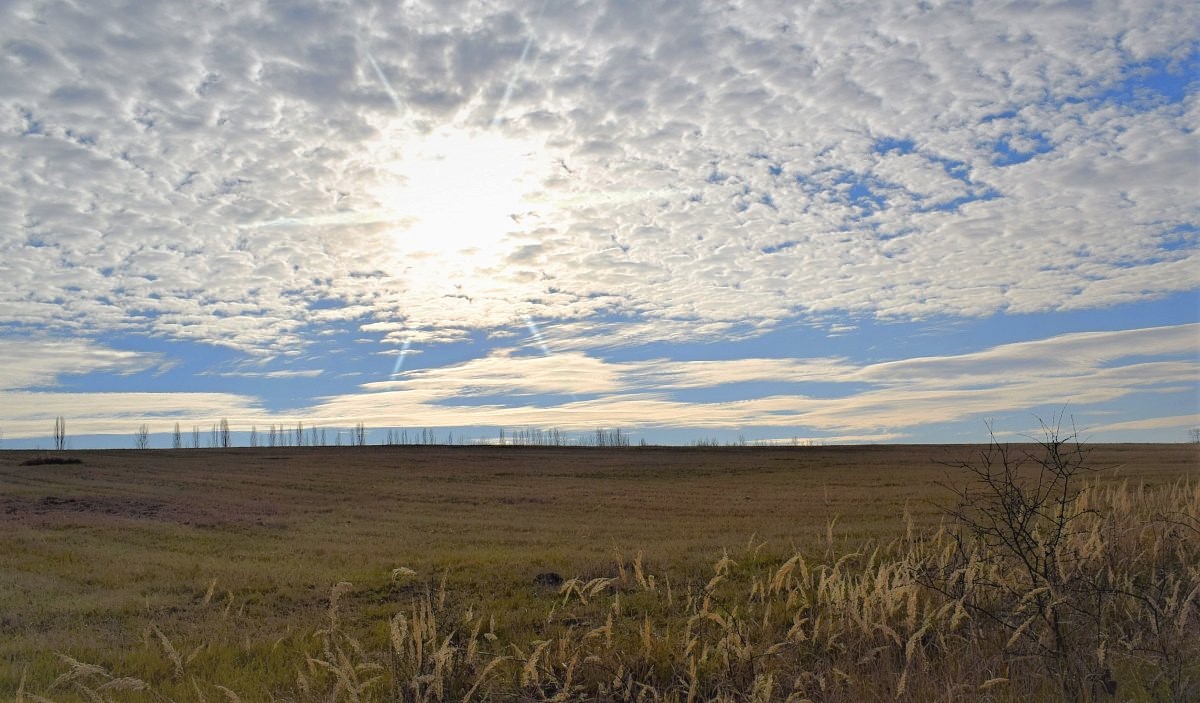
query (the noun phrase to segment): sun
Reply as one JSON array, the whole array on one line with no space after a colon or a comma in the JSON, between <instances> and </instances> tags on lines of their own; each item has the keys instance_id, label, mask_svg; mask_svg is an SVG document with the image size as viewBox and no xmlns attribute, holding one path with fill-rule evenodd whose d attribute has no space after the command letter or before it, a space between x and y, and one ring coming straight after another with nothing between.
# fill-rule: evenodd
<instances>
[{"instance_id":1,"label":"sun","mask_svg":"<svg viewBox=\"0 0 1200 703\"><path fill-rule=\"evenodd\" d=\"M525 231L540 218L536 197L546 170L544 154L536 144L508 137L496 132L470 132L446 130L406 141L397 146L398 156L387 165L385 177L375 196L394 225L393 231L397 246L402 251L464 256L494 252L501 248L508 235Z\"/></svg>"}]
</instances>

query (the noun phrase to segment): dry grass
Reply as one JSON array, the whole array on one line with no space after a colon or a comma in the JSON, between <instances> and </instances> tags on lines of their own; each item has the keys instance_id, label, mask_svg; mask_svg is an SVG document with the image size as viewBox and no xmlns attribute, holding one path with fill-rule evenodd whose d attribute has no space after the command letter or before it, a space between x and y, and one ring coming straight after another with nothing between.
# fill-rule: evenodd
<instances>
[{"instance_id":1,"label":"dry grass","mask_svg":"<svg viewBox=\"0 0 1200 703\"><path fill-rule=\"evenodd\" d=\"M1012 572L944 529L922 498L940 496L929 482L944 477L945 448L738 450L572 452L500 449L495 456L456 455L461 466L439 470L452 448L417 453L344 450L336 482L314 451L287 451L290 466L247 471L245 452L198 452L207 461L230 460L229 467L173 465L160 484L131 493L137 478L153 478L117 452L88 457L88 466L34 479L19 475L7 500L92 484L95 505L162 505L150 515L85 515L72 524L52 509L20 520L26 541L6 539L6 551L18 557L17 583L28 589L48 556L35 546L81 542L98 548L88 565L75 561L75 579L112 580L109 594L136 590L148 607L127 608L119 599L92 601L90 613L110 621L109 640L87 647L79 631L95 621L31 591L39 610L53 612L51 637L9 643L10 685L55 700L323 700L816 700L1057 700L1063 695L1045 659L1013 645L1013 631L981 613L1019 618L1023 601L1000 598L980 584L1004 584ZM1104 615L1102 645L1087 652L1108 670L1122 700L1170 700L1173 693L1194 694L1199 656L1196 645L1200 549L1187 521L1199 519L1197 489L1177 479L1196 467L1195 449L1098 447L1092 459L1141 458L1117 483L1106 474L1078 500L1093 512L1068 545L1079 573L1108 572L1138 598L1113 597ZM284 568L293 528L326 554L292 555L314 578ZM248 484L295 500L237 506L233 494ZM529 579L541 568L581 575L555 590L532 587ZM206 574L188 562L217 563L214 547L235 563L257 554L262 561ZM951 596L926 587L918 575L958 573ZM133 558L170 567L140 579ZM276 531L257 525L253 507L287 527ZM209 522L223 497L227 522ZM252 590L256 578L275 584L273 593ZM606 518L588 512L608 498ZM462 532L438 533L437 524L457 526ZM408 501L385 500L403 489ZM620 538L596 539L603 528ZM30 606L9 611L30 618ZM46 659L56 650L73 659ZM400 522L411 530L387 534ZM307 587L322 580L321 596Z\"/></svg>"}]
</instances>

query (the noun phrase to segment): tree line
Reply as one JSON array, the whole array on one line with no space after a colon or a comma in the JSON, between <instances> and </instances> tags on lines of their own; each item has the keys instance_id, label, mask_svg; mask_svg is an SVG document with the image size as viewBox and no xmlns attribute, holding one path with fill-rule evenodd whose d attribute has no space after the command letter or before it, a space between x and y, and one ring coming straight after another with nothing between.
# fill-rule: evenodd
<instances>
[{"instance_id":1,"label":"tree line","mask_svg":"<svg viewBox=\"0 0 1200 703\"><path fill-rule=\"evenodd\" d=\"M546 429L536 428L500 429L495 439L472 437L463 432L457 436L450 430L440 438L431 427L411 431L403 428L386 428L386 433L379 443L385 446L488 444L506 446L562 446L624 447L631 446L630 434L622 429L597 428L591 432L570 434L557 428ZM349 428L328 428L297 421L295 425L272 423L261 430L252 423L244 447L289 447L366 446L371 432L362 421ZM235 441L235 433L227 419L223 418L204 429L195 423L188 431L176 421L170 434L172 449L231 448L238 445ZM65 418L60 416L55 419L52 435L54 450L65 450L69 446ZM141 423L133 433L133 448L150 449L152 434L148 423Z\"/></svg>"}]
</instances>

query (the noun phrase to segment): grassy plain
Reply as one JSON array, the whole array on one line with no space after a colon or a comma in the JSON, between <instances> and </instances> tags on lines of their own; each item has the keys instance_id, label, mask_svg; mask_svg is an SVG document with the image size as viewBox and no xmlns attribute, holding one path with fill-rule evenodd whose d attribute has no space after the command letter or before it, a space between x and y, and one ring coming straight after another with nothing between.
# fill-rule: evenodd
<instances>
[{"instance_id":1,"label":"grassy plain","mask_svg":"<svg viewBox=\"0 0 1200 703\"><path fill-rule=\"evenodd\" d=\"M341 611L362 629L363 641L385 641L387 620L427 590L445 589L465 615L486 615L501 640L536 641L559 590L533 583L540 572L584 579L614 577L640 553L643 571L680 583L707 581L724 551L774 565L797 553L815 556L836 545L839 549L935 528L952 496L939 483L961 484L967 478L944 464L970 459L977 447L907 446L736 448L366 447L65 452L81 464L25 466L23 462L46 453L0 451L0 693L10 699L25 675L27 690L44 690L64 668L55 651L115 671L185 685L163 653L162 634L187 662L189 675L239 690L247 701L296 687L297 667L315 647L314 630L323 624L333 583L350 582ZM1096 445L1089 459L1100 481L1124 480L1151 488L1198 475L1200 452L1196 445ZM416 572L392 577L400 566Z\"/></svg>"}]
</instances>

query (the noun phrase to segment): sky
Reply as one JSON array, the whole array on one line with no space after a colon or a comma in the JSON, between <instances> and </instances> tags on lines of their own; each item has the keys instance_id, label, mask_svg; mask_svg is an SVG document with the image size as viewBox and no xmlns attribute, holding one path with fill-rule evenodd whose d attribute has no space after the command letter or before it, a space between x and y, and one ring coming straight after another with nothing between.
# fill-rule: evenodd
<instances>
[{"instance_id":1,"label":"sky","mask_svg":"<svg viewBox=\"0 0 1200 703\"><path fill-rule=\"evenodd\" d=\"M1060 417L1087 441L1186 441L1200 419L1200 6L1190 0L1083 2L751 2L567 1L89 2L9 0L0 7L0 448L43 447L61 415L72 447L129 447L144 424L154 446L168 446L173 425L204 430L226 418L238 443L274 424L327 427L330 441L361 421L379 442L388 428L482 442L521 428L556 428L572 437L619 426L634 442L967 442L1024 437Z\"/></svg>"}]
</instances>

